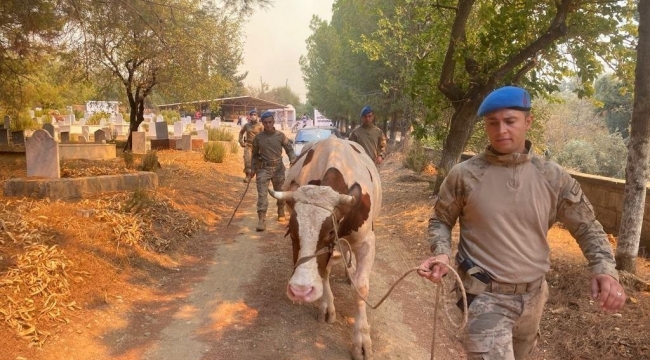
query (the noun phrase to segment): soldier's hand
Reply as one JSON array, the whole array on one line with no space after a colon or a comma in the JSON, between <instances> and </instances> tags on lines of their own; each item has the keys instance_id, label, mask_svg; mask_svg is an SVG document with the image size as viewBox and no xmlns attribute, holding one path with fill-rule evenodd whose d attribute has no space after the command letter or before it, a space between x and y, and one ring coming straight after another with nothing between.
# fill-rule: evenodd
<instances>
[{"instance_id":1,"label":"soldier's hand","mask_svg":"<svg viewBox=\"0 0 650 360\"><path fill-rule=\"evenodd\" d=\"M440 255L433 256L422 262L422 263L417 271L418 275L431 281L435 283L440 282L442 278L447 274L448 268L444 265L449 265L449 256L442 254Z\"/></svg>"},{"instance_id":2,"label":"soldier's hand","mask_svg":"<svg viewBox=\"0 0 650 360\"><path fill-rule=\"evenodd\" d=\"M606 311L613 312L622 308L626 299L625 291L618 281L609 275L603 274L596 274L591 279L591 295L594 301L598 301L599 306Z\"/></svg>"},{"instance_id":3,"label":"soldier's hand","mask_svg":"<svg viewBox=\"0 0 650 360\"><path fill-rule=\"evenodd\" d=\"M380 165L383 163L383 157L380 155L379 154L375 160L375 164Z\"/></svg>"}]
</instances>

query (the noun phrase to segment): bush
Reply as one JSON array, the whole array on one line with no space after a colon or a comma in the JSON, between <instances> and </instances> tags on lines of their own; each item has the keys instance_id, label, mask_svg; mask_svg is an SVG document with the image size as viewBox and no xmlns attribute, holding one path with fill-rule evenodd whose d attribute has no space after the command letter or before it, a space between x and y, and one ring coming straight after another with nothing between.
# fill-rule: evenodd
<instances>
[{"instance_id":1,"label":"bush","mask_svg":"<svg viewBox=\"0 0 650 360\"><path fill-rule=\"evenodd\" d=\"M208 131L208 140L211 141L234 141L234 134L231 132L225 129L219 128L210 128Z\"/></svg>"},{"instance_id":2,"label":"bush","mask_svg":"<svg viewBox=\"0 0 650 360\"><path fill-rule=\"evenodd\" d=\"M133 153L129 151L125 151L122 155L127 169L133 169L134 167L134 157Z\"/></svg>"},{"instance_id":3,"label":"bush","mask_svg":"<svg viewBox=\"0 0 650 360\"><path fill-rule=\"evenodd\" d=\"M39 124L35 120L30 117L28 113L24 112L20 112L16 118L11 118L10 127L11 131L28 130L34 130L39 128Z\"/></svg>"},{"instance_id":4,"label":"bush","mask_svg":"<svg viewBox=\"0 0 650 360\"><path fill-rule=\"evenodd\" d=\"M171 110L163 110L162 109L161 114L163 116L164 120L167 124L172 125L177 121L180 121L180 115L177 111Z\"/></svg>"},{"instance_id":5,"label":"bush","mask_svg":"<svg viewBox=\"0 0 650 360\"><path fill-rule=\"evenodd\" d=\"M427 158L424 147L420 141L414 141L408 151L404 161L404 166L418 173L422 173L426 166L428 165L429 161Z\"/></svg>"},{"instance_id":6,"label":"bush","mask_svg":"<svg viewBox=\"0 0 650 360\"><path fill-rule=\"evenodd\" d=\"M155 151L151 151L144 156L142 160L141 169L142 171L146 171L155 172L156 170L160 168L160 164L158 160L157 152L154 150Z\"/></svg>"},{"instance_id":7,"label":"bush","mask_svg":"<svg viewBox=\"0 0 650 360\"><path fill-rule=\"evenodd\" d=\"M233 154L237 154L239 150L240 147L238 143L233 141L231 141L230 144L230 152Z\"/></svg>"},{"instance_id":8,"label":"bush","mask_svg":"<svg viewBox=\"0 0 650 360\"><path fill-rule=\"evenodd\" d=\"M107 120L111 117L109 113L103 112L97 112L93 114L92 114L86 122L86 125L99 125L101 121L102 117L103 118Z\"/></svg>"},{"instance_id":9,"label":"bush","mask_svg":"<svg viewBox=\"0 0 650 360\"><path fill-rule=\"evenodd\" d=\"M226 154L226 150L225 146L221 143L217 142L208 142L204 147L204 160L209 162L218 163L222 163L224 159Z\"/></svg>"}]
</instances>

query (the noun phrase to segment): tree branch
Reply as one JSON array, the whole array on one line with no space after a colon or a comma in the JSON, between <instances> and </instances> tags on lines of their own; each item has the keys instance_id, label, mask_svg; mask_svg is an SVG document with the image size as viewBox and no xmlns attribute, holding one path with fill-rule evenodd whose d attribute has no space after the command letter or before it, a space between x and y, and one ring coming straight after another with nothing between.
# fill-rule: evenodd
<instances>
[{"instance_id":1,"label":"tree branch","mask_svg":"<svg viewBox=\"0 0 650 360\"><path fill-rule=\"evenodd\" d=\"M460 0L457 7L456 14L451 31L449 44L447 50L441 71L441 75L438 87L445 96L453 102L462 99L464 93L456 85L454 81L454 71L456 64L454 57L457 45L465 41L466 27L467 22L473 6L476 0Z\"/></svg>"}]
</instances>

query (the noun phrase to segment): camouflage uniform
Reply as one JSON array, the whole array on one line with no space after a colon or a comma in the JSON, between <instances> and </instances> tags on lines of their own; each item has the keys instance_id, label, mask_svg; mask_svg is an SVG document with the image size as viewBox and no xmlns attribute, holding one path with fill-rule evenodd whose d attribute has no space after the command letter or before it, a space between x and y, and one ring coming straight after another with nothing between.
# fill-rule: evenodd
<instances>
[{"instance_id":1,"label":"camouflage uniform","mask_svg":"<svg viewBox=\"0 0 650 360\"><path fill-rule=\"evenodd\" d=\"M263 131L263 125L258 121L252 121L245 124L242 128L239 135L239 143L243 144L244 150L244 162L245 166L244 171L247 176L251 173L252 165L251 159L252 149L252 143L256 135Z\"/></svg>"},{"instance_id":2,"label":"camouflage uniform","mask_svg":"<svg viewBox=\"0 0 650 360\"><path fill-rule=\"evenodd\" d=\"M370 158L375 162L378 156L385 158L386 156L386 138L382 130L378 127L372 124L368 126L364 125L355 128L350 134L348 140L359 143L364 149Z\"/></svg>"},{"instance_id":3,"label":"camouflage uniform","mask_svg":"<svg viewBox=\"0 0 650 360\"><path fill-rule=\"evenodd\" d=\"M546 238L548 230L557 220L562 222L576 240L588 261L592 273L609 275L618 280L614 258L605 232L595 217L592 207L576 180L557 164L532 153L532 144L526 140L527 154L497 155L487 148L484 153L453 167L442 184L432 217L429 222L428 236L434 255L445 254L451 258L451 230L460 219L460 237L456 261L464 278L463 282L472 301L468 311L469 319L465 343L468 359L521 359L526 357L535 346L543 308L548 296L548 289L544 276L550 270L549 247Z\"/></svg>"},{"instance_id":4,"label":"camouflage uniform","mask_svg":"<svg viewBox=\"0 0 650 360\"><path fill-rule=\"evenodd\" d=\"M296 157L290 142L284 133L277 131L269 132L263 131L254 138L252 145L252 166L256 171L258 199L257 204L257 211L261 221L264 217L265 218L268 206L268 186L271 181L273 185L273 189L279 191L284 183L286 169L282 159L282 149L284 149L289 158L291 164L294 162ZM284 201L277 199L278 217L284 218Z\"/></svg>"}]
</instances>

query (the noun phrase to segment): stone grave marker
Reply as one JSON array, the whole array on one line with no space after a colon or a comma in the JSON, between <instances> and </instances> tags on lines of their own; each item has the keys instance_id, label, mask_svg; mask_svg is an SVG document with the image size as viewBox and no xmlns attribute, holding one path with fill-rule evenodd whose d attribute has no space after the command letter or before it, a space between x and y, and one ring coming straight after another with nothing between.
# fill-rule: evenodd
<instances>
[{"instance_id":1,"label":"stone grave marker","mask_svg":"<svg viewBox=\"0 0 650 360\"><path fill-rule=\"evenodd\" d=\"M174 136L177 137L181 137L183 133L183 123L179 121L175 121L177 122L174 122Z\"/></svg>"},{"instance_id":2,"label":"stone grave marker","mask_svg":"<svg viewBox=\"0 0 650 360\"><path fill-rule=\"evenodd\" d=\"M113 139L113 134L110 127L104 127L102 130L104 131L105 137L106 140L109 141Z\"/></svg>"},{"instance_id":3,"label":"stone grave marker","mask_svg":"<svg viewBox=\"0 0 650 360\"><path fill-rule=\"evenodd\" d=\"M195 123L195 129L196 131L203 130L205 129L204 122L200 120L197 120Z\"/></svg>"},{"instance_id":4,"label":"stone grave marker","mask_svg":"<svg viewBox=\"0 0 650 360\"><path fill-rule=\"evenodd\" d=\"M94 142L97 143L105 143L106 139L106 135L104 131L105 130L99 129L94 132Z\"/></svg>"},{"instance_id":5,"label":"stone grave marker","mask_svg":"<svg viewBox=\"0 0 650 360\"><path fill-rule=\"evenodd\" d=\"M60 133L60 139L61 143L68 143L70 140L70 133L68 132L63 131L61 132Z\"/></svg>"},{"instance_id":6,"label":"stone grave marker","mask_svg":"<svg viewBox=\"0 0 650 360\"><path fill-rule=\"evenodd\" d=\"M132 152L135 154L145 154L146 152L146 134L143 132L138 131L136 132L132 132Z\"/></svg>"},{"instance_id":7,"label":"stone grave marker","mask_svg":"<svg viewBox=\"0 0 650 360\"><path fill-rule=\"evenodd\" d=\"M154 122L148 122L148 127L147 136L156 137L157 135L156 126Z\"/></svg>"},{"instance_id":8,"label":"stone grave marker","mask_svg":"<svg viewBox=\"0 0 650 360\"><path fill-rule=\"evenodd\" d=\"M211 128L219 128L221 124L220 123L220 118L216 118L215 120L212 120L211 124Z\"/></svg>"},{"instance_id":9,"label":"stone grave marker","mask_svg":"<svg viewBox=\"0 0 650 360\"><path fill-rule=\"evenodd\" d=\"M50 135L52 137L54 137L54 126L50 123L45 123L47 124L43 124L42 129L47 131Z\"/></svg>"},{"instance_id":10,"label":"stone grave marker","mask_svg":"<svg viewBox=\"0 0 650 360\"><path fill-rule=\"evenodd\" d=\"M163 122L165 121L163 116L161 115L157 115L156 118L156 122Z\"/></svg>"},{"instance_id":11,"label":"stone grave marker","mask_svg":"<svg viewBox=\"0 0 650 360\"><path fill-rule=\"evenodd\" d=\"M45 130L41 129L34 132L26 141L26 154L27 176L33 177L60 178L59 149L58 145L52 136Z\"/></svg>"},{"instance_id":12,"label":"stone grave marker","mask_svg":"<svg viewBox=\"0 0 650 360\"><path fill-rule=\"evenodd\" d=\"M197 131L198 137L199 138L206 142L208 141L208 130L202 129L204 130L199 130Z\"/></svg>"},{"instance_id":13,"label":"stone grave marker","mask_svg":"<svg viewBox=\"0 0 650 360\"><path fill-rule=\"evenodd\" d=\"M25 146L25 134L24 130L21 130L17 131L12 131L11 133L11 137L13 146Z\"/></svg>"},{"instance_id":14,"label":"stone grave marker","mask_svg":"<svg viewBox=\"0 0 650 360\"><path fill-rule=\"evenodd\" d=\"M9 115L5 115L4 118L3 125L4 129L5 129L9 130L11 125L11 119Z\"/></svg>"},{"instance_id":15,"label":"stone grave marker","mask_svg":"<svg viewBox=\"0 0 650 360\"><path fill-rule=\"evenodd\" d=\"M9 144L9 131L8 129L0 128L0 146L8 146Z\"/></svg>"},{"instance_id":16,"label":"stone grave marker","mask_svg":"<svg viewBox=\"0 0 650 360\"><path fill-rule=\"evenodd\" d=\"M184 134L183 136L182 134L181 146L181 150L186 151L190 151L192 150L191 135L189 134Z\"/></svg>"},{"instance_id":17,"label":"stone grave marker","mask_svg":"<svg viewBox=\"0 0 650 360\"><path fill-rule=\"evenodd\" d=\"M89 142L90 132L89 126L87 125L83 125L82 128L82 135L85 141L85 142Z\"/></svg>"},{"instance_id":18,"label":"stone grave marker","mask_svg":"<svg viewBox=\"0 0 650 360\"><path fill-rule=\"evenodd\" d=\"M168 139L168 128L167 123L163 121L164 122L156 122L155 125L156 138L159 139ZM151 127L154 124L150 124Z\"/></svg>"}]
</instances>

